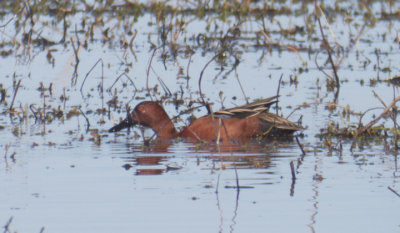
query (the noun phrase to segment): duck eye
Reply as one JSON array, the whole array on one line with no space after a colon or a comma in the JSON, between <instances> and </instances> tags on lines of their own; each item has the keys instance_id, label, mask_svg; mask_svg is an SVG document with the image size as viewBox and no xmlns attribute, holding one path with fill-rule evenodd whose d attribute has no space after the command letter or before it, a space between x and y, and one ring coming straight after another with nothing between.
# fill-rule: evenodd
<instances>
[{"instance_id":1,"label":"duck eye","mask_svg":"<svg viewBox=\"0 0 400 233\"><path fill-rule=\"evenodd\" d=\"M138 106L137 111L138 109L138 112L144 113L145 112L145 108L142 107L144 106Z\"/></svg>"}]
</instances>

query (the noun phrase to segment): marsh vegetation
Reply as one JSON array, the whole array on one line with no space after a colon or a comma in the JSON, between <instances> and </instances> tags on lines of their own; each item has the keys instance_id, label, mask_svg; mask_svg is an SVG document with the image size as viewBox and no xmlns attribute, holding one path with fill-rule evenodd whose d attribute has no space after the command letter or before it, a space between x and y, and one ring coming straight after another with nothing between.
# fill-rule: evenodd
<instances>
[{"instance_id":1,"label":"marsh vegetation","mask_svg":"<svg viewBox=\"0 0 400 233\"><path fill-rule=\"evenodd\" d=\"M4 156L0 159L1 183L6 185L1 193L0 222L5 222L4 232L39 232L82 231L87 228L106 232L110 229L124 231L142 228L154 233L167 227L183 231L242 231L252 228L256 232L269 228L281 232L312 232L332 229L343 232L386 230L390 232L400 231L396 215L399 205L399 177L397 156L399 139L398 111L399 37L400 4L395 1L234 1L181 1L75 0L66 1L4 0L0 3L0 144ZM183 128L192 120L208 113L208 107L217 110L236 106L278 94L280 102L269 110L305 127L291 140L274 139L229 147L212 143L187 143L178 139L166 144L158 143L152 132L140 127L114 134L106 131L121 120L141 100L160 101L178 128ZM155 218L163 228L147 225L149 218ZM67 214L63 211L74 213L84 210L86 223L79 220L79 214ZM190 217L185 213L196 208L200 212ZM342 226L331 226L332 219L339 219ZM176 210L169 216L165 209ZM186 225L175 219L187 219ZM47 206L48 212L35 205ZM291 213L281 217L280 212Z\"/></svg>"}]
</instances>

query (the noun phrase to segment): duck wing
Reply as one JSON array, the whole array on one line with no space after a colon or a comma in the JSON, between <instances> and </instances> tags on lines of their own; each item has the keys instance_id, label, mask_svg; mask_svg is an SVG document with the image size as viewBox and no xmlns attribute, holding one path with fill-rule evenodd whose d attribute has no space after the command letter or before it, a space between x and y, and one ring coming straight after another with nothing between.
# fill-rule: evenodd
<instances>
[{"instance_id":1,"label":"duck wing","mask_svg":"<svg viewBox=\"0 0 400 233\"><path fill-rule=\"evenodd\" d=\"M278 131L289 133L292 133L299 130L303 130L304 128L298 125L297 124L277 115L272 113L263 113L258 115L258 117L261 121L263 126L263 129L266 131L271 130L272 128Z\"/></svg>"},{"instance_id":2,"label":"duck wing","mask_svg":"<svg viewBox=\"0 0 400 233\"><path fill-rule=\"evenodd\" d=\"M242 118L254 116L268 111L271 105L279 101L277 101L278 96L274 96L267 98L258 100L251 103L231 108L218 111L214 113L217 116L223 119L229 118L232 117Z\"/></svg>"}]
</instances>

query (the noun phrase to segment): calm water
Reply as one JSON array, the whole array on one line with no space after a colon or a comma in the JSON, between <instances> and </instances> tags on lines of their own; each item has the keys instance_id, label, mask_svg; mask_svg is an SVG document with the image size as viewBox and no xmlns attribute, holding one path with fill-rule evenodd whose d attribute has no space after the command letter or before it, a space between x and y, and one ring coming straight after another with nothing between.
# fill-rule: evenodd
<instances>
[{"instance_id":1,"label":"calm water","mask_svg":"<svg viewBox=\"0 0 400 233\"><path fill-rule=\"evenodd\" d=\"M152 56L151 42L160 45L157 25L154 16L145 13L132 27L138 31L133 47L135 54L120 45L117 38L107 44L102 41L102 29L109 27L118 39L127 36L117 19L109 16L103 25L94 31L94 40L90 41L87 48L80 48L76 84L71 81L74 76L75 53L70 43L66 46L59 44L45 48L4 45L3 50L12 49L12 55L0 57L0 83L7 93L6 103L1 103L0 127L0 225L4 225L13 217L9 227L12 232L39 232L43 226L46 232L212 232L400 232L400 198L388 186L400 194L400 174L396 155L385 149L384 143L374 139L350 151L351 141L333 139L335 148L342 144L342 151L329 151L316 134L331 121L343 126L358 124L358 116L343 117L341 107L348 107L356 113L383 106L371 91L376 92L388 105L399 91L385 82L370 83L370 79L386 79L398 73L399 50L395 41L398 19L381 20L364 31L338 71L342 81L337 103L339 107L333 111L327 110L327 104L333 101L335 93L327 91L325 75L316 67L315 60L321 65L326 61L326 54L272 50L251 46L255 43L241 38L235 48L242 52L237 73L246 96L252 99L275 95L281 74L283 82L280 89L280 114L287 116L296 108L304 103L310 104L294 112L289 119L296 122L301 116L305 129L300 140L307 152L303 157L296 141L279 141L257 142L238 148L219 148L214 145L201 146L172 140L169 145L153 145L145 148L138 129L116 135L107 133L108 129L126 115L124 108L110 108L109 114L98 113L114 96L115 91L101 93L99 86L117 88L119 106L124 106L127 102L132 107L141 100L131 98L150 99L146 90L148 66ZM181 52L175 60L161 61L162 49L158 49L152 62L148 81L150 89L158 85L157 93L151 92L151 97L159 99L165 94L162 82L173 93L177 92L187 102L198 97L198 77L204 66L214 54L197 49L190 58ZM222 90L223 105L227 107L246 103L234 71L229 72L229 64L221 72L221 66L213 61L204 73L202 85L206 98L215 103L213 109L219 109L222 104L219 95ZM339 43L347 48L359 29L354 23L364 23L360 14L350 26L339 19L330 24ZM185 16L188 25L177 39L178 44L193 46L192 34L205 33L206 20ZM62 21L55 25L45 24L50 15L37 20L35 31L44 37L58 42L62 37ZM270 32L271 39L276 42L319 49L321 41L309 40L304 34L289 38ZM278 22L288 28L305 25L303 17L282 15L269 22L271 31L279 29ZM44 123L34 119L33 112L44 105L48 113L58 108L63 111L65 117ZM12 23L1 28L0 41L9 42L13 36L20 42L22 36ZM11 116L6 112L13 98L15 83L22 80L13 105L19 113ZM82 13L78 13L69 21L80 29L82 17L89 22L94 19ZM249 20L244 27L250 36L260 29L260 23ZM165 109L173 117L186 107L182 106L177 110L172 104L164 103ZM365 124L381 113L382 108L370 112L362 119ZM124 76L113 86L114 82L125 70L139 91ZM373 13L378 16L383 5L377 3L372 6ZM41 81L46 88L52 83L52 92L38 90ZM77 38L72 26L68 31L68 40ZM66 118L66 114L78 110L86 113ZM293 161L297 179L293 182L290 167ZM177 127L185 126L187 115L176 123ZM376 48L380 51L379 65L382 70L377 70ZM309 72L298 72L304 60ZM298 77L298 85L290 84L290 78ZM203 107L193 115L200 116L206 113ZM13 16L9 14L0 21L2 25ZM222 23L221 31L226 31L231 25ZM392 127L391 119L379 123ZM49 50L54 58L54 64L48 61ZM145 137L152 137L152 131L145 131ZM388 138L388 146L393 147L393 139ZM188 83L181 73L191 76ZM383 72L383 67L390 67L391 72ZM210 50L219 46L216 41ZM84 33L77 36L84 41ZM235 189L238 180L240 190ZM189 74L186 68L190 61ZM60 99L64 94L68 100Z\"/></svg>"}]
</instances>

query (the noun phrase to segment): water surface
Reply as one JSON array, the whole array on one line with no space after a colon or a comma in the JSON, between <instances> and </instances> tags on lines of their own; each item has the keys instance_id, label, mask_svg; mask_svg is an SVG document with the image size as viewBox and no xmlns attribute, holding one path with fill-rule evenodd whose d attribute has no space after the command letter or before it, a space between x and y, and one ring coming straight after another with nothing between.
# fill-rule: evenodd
<instances>
[{"instance_id":1,"label":"water surface","mask_svg":"<svg viewBox=\"0 0 400 233\"><path fill-rule=\"evenodd\" d=\"M0 184L0 223L5 226L11 217L10 232L50 232L218 232L365 232L400 232L398 212L400 205L399 167L392 130L393 122L389 117L377 123L387 127L388 139L374 138L356 143L352 149L353 140L339 137L320 138L316 136L331 123L341 127L358 126L360 114L343 114L344 108L359 113L367 112L361 121L366 124L382 112L383 106L371 91L376 92L388 106L399 91L384 80L398 73L397 17L385 17L400 7L398 3L378 1L363 6L354 1L326 1L324 10L333 34L323 20L326 35L336 50L335 61L345 57L338 70L341 82L339 91L331 88L323 71L332 75L315 17L313 3L291 3L291 14L264 15L264 25L254 14L244 18L233 14L224 16L220 11L208 13L205 19L195 14L166 13L162 18L149 8L141 15L120 16L125 2L113 3L114 11L96 12L87 8L102 9L104 2L76 3L77 11L66 15L68 26L64 43L64 17L40 12L43 7L28 1L35 10L33 25L24 20L28 12L22 4L2 15L0 37L2 51L12 51L0 57L0 87L6 92L5 101L1 102L0 128ZM279 113L293 121L301 119L305 130L297 134L306 152L304 156L296 140L271 140L233 147L194 144L177 140L165 145L154 143L146 147L139 129L113 134L106 131L126 115L125 104L133 107L142 100L163 99L165 109L171 117L188 108L190 102L199 102L199 78L204 67L222 47L226 44L225 59L212 61L204 71L202 90L206 100L214 103L213 109L244 104L247 96L250 100L276 95L281 76ZM225 42L224 35L236 36L230 29L240 28L241 35ZM187 124L188 113L175 123L178 128ZM298 26L304 29L289 36L283 32ZM191 113L197 117L206 114L206 109L201 107ZM48 45L37 43L44 38L55 43ZM260 32L265 25L270 41ZM290 162L294 164L296 179L292 177ZM270 4L277 9L284 9L285 4ZM31 44L23 39L31 31ZM148 139L154 134L148 129L144 134ZM181 7L196 7L185 1ZM171 104L176 100L182 100L182 105ZM289 49L288 45L299 47L297 51ZM240 62L235 69L235 55ZM93 35L87 33L94 24ZM250 7L264 6L258 2ZM337 108L328 108L333 102ZM275 48L270 42L280 44Z\"/></svg>"}]
</instances>

